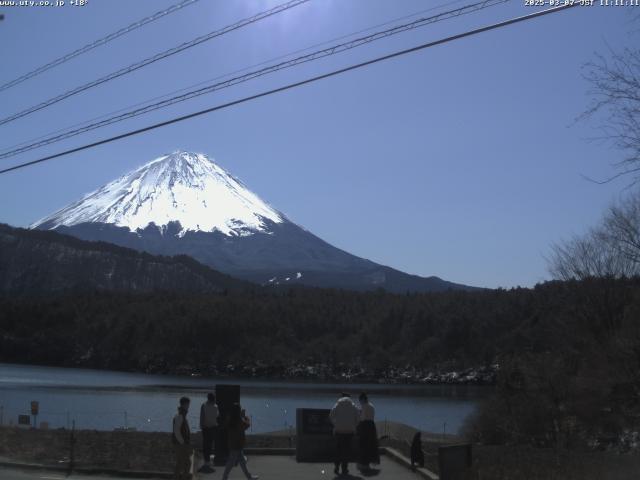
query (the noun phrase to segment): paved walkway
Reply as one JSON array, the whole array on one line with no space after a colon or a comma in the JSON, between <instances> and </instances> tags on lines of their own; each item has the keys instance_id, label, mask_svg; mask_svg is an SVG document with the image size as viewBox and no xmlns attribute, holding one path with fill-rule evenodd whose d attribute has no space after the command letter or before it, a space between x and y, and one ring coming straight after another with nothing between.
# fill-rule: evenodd
<instances>
[{"instance_id":1,"label":"paved walkway","mask_svg":"<svg viewBox=\"0 0 640 480\"><path fill-rule=\"evenodd\" d=\"M352 480L363 480L367 478L378 479L417 480L422 478L406 468L387 458L383 457L377 474L367 477L358 472L354 464L350 464L350 476L337 477L333 472L333 465L324 463L297 463L294 457L280 456L254 456L249 458L248 467L250 472L254 475L258 475L263 480L299 479L304 480L310 479L329 480L336 478ZM223 467L217 468L215 473L206 476L199 474L198 480L216 480L222 477ZM238 467L232 471L229 479L240 480L245 478Z\"/></svg>"},{"instance_id":2,"label":"paved walkway","mask_svg":"<svg viewBox=\"0 0 640 480\"><path fill-rule=\"evenodd\" d=\"M105 477L97 477L93 476L89 477L84 475L74 475L71 477L66 477L66 475L56 472L50 472L43 470L23 470L10 468L0 467L0 477L4 480L30 480L34 479L41 480L64 480L68 478L72 478L78 480L95 480L98 478L107 478Z\"/></svg>"},{"instance_id":3,"label":"paved walkway","mask_svg":"<svg viewBox=\"0 0 640 480\"><path fill-rule=\"evenodd\" d=\"M423 478L399 464L383 456L377 474L366 477L357 471L354 464L350 465L351 475L338 477L333 473L333 465L316 463L297 463L293 456L250 456L248 466L251 473L259 476L261 480L279 480L283 479L302 480L312 479L331 480L338 478L342 480L390 479L397 480L417 480ZM41 470L24 470L4 468L0 467L0 477L4 480L64 480L68 478L78 480L113 480L113 477L98 475L73 474L70 478L59 472L49 472ZM222 475L223 467L216 467L216 471L211 474L197 474L195 478L199 480L219 480ZM243 480L244 476L239 468L234 468L230 476L230 480Z\"/></svg>"}]
</instances>

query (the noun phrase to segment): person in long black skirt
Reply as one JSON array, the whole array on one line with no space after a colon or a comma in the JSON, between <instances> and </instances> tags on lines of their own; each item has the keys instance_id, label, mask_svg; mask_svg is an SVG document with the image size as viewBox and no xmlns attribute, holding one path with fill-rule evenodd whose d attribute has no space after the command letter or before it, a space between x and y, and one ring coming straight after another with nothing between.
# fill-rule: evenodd
<instances>
[{"instance_id":1,"label":"person in long black skirt","mask_svg":"<svg viewBox=\"0 0 640 480\"><path fill-rule=\"evenodd\" d=\"M371 469L370 464L374 464L378 465L380 462L377 431L375 423L375 408L369 401L368 396L364 392L359 395L360 409L360 420L357 431L359 447L359 457L358 468L362 471L367 471Z\"/></svg>"}]
</instances>

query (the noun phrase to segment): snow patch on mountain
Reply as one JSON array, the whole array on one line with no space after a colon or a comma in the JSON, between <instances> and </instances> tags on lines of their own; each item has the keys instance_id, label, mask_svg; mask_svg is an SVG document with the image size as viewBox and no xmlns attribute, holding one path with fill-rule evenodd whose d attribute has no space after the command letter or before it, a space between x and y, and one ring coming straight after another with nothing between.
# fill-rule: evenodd
<instances>
[{"instance_id":1,"label":"snow patch on mountain","mask_svg":"<svg viewBox=\"0 0 640 480\"><path fill-rule=\"evenodd\" d=\"M88 222L112 224L134 230L143 229L152 223L161 229L171 222L179 222L182 228L180 236L189 231L220 232L229 236L241 236L250 235L258 231L267 233L265 219L278 224L284 222L284 216L270 206L204 154L177 151L154 160L87 195L82 199L34 223L31 228L36 227L54 229L61 226L70 226Z\"/></svg>"}]
</instances>

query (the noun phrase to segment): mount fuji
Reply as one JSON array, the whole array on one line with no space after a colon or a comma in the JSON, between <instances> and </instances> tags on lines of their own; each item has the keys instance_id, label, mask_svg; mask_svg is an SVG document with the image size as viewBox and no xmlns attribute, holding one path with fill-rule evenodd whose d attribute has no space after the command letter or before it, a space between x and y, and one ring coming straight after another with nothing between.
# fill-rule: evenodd
<instances>
[{"instance_id":1,"label":"mount fuji","mask_svg":"<svg viewBox=\"0 0 640 480\"><path fill-rule=\"evenodd\" d=\"M170 255L185 254L219 271L261 284L295 284L363 290L381 288L395 292L418 291L435 291L471 288L434 277L421 277L405 273L350 254L331 245L296 224L260 198L204 154L179 151L157 158L96 190L83 198L34 223L31 228L54 230L86 240L100 240L154 254Z\"/></svg>"}]
</instances>

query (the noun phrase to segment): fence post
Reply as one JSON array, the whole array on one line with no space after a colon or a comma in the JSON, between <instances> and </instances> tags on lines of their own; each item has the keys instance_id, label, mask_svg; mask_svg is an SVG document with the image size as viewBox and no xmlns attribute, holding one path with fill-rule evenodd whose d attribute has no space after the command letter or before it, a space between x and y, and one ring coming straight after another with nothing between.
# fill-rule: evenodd
<instances>
[{"instance_id":1,"label":"fence post","mask_svg":"<svg viewBox=\"0 0 640 480\"><path fill-rule=\"evenodd\" d=\"M68 472L67 476L70 476L74 468L74 453L75 437L74 439L75 431L75 420L73 420L72 425L70 439L70 446L69 463Z\"/></svg>"}]
</instances>

